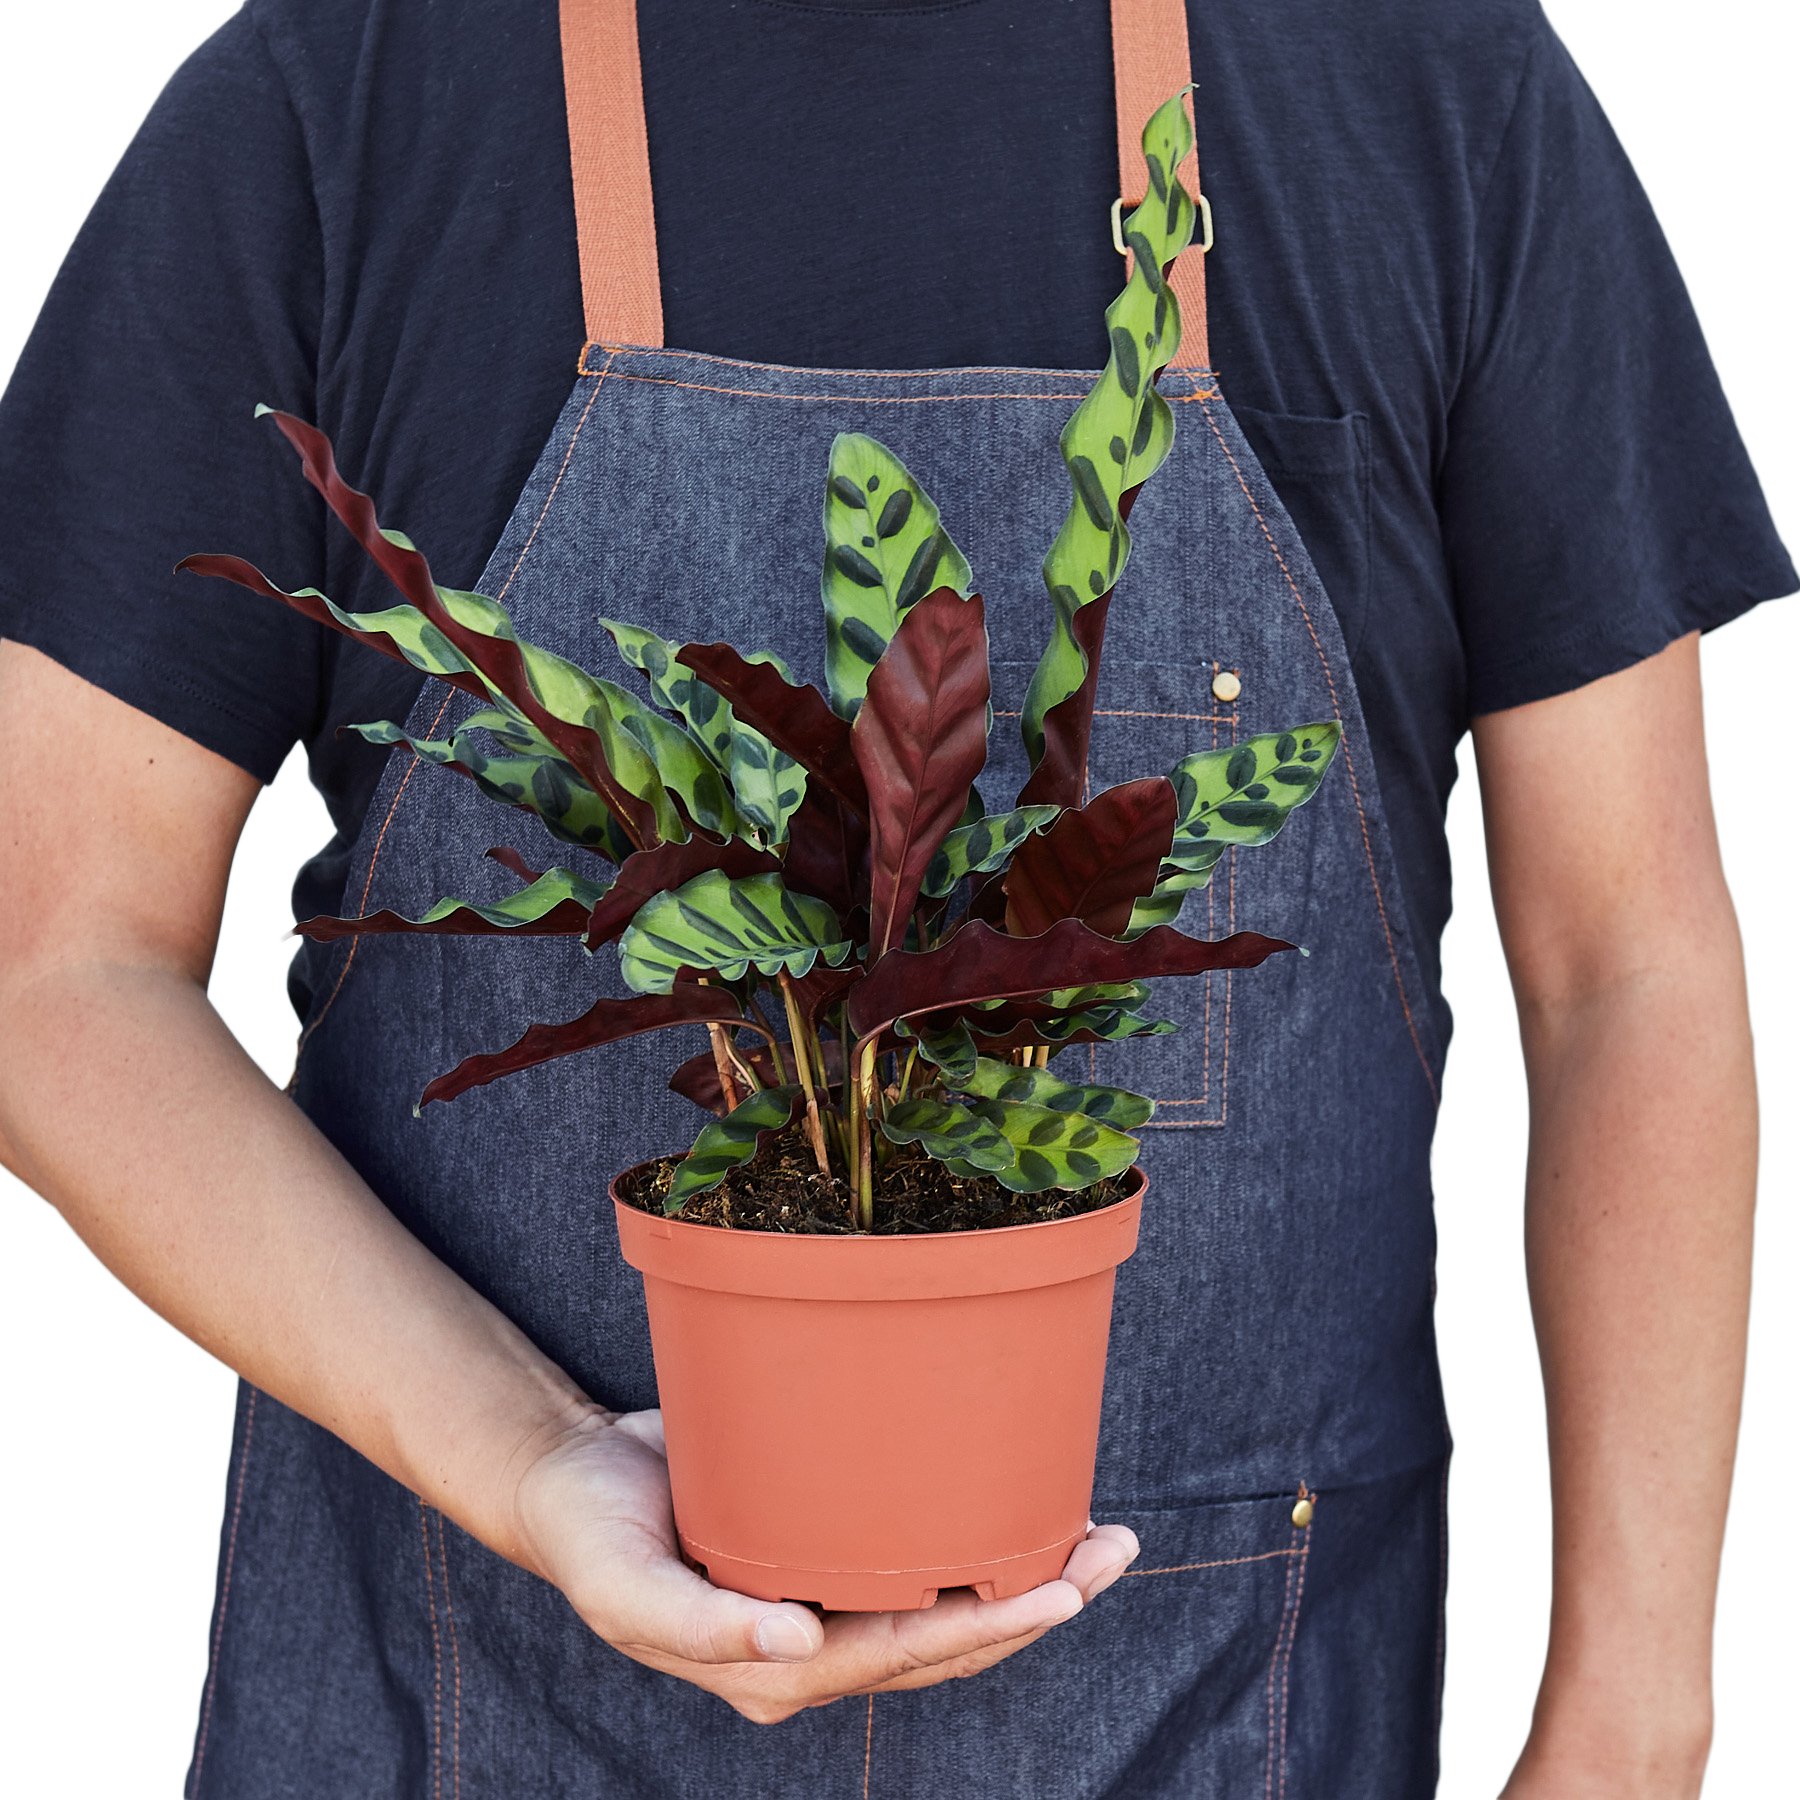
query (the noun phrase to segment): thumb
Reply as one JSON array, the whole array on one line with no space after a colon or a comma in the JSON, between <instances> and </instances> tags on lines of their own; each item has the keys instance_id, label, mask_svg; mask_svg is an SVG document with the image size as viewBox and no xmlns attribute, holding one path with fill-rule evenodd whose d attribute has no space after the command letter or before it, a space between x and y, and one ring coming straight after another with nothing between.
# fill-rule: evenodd
<instances>
[{"instance_id":1,"label":"thumb","mask_svg":"<svg viewBox=\"0 0 1800 1800\"><path fill-rule=\"evenodd\" d=\"M626 1605L623 1635L635 1644L695 1663L798 1663L810 1660L823 1647L824 1635L820 1620L807 1608L795 1603L770 1603L717 1588L676 1560L638 1570Z\"/></svg>"}]
</instances>

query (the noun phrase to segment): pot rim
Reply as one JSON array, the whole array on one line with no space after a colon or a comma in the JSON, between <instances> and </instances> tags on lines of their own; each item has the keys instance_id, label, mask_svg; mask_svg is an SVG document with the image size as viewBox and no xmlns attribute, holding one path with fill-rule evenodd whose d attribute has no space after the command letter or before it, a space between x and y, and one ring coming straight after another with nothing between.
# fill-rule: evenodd
<instances>
[{"instance_id":1,"label":"pot rim","mask_svg":"<svg viewBox=\"0 0 1800 1800\"><path fill-rule=\"evenodd\" d=\"M647 1277L720 1292L801 1299L923 1299L1015 1291L1057 1284L1110 1270L1129 1257L1136 1246L1141 1206L1149 1181L1140 1165L1132 1165L1133 1185L1119 1200L1086 1213L1023 1225L901 1235L736 1230L648 1213L619 1197L618 1183L654 1158L614 1177L610 1185L624 1258Z\"/></svg>"}]
</instances>

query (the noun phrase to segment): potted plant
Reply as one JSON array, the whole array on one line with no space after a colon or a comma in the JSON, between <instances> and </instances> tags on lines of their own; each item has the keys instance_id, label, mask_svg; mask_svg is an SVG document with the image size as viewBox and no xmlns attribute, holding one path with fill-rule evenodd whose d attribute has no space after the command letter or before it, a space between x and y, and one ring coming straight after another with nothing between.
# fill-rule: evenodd
<instances>
[{"instance_id":1,"label":"potted plant","mask_svg":"<svg viewBox=\"0 0 1800 1800\"><path fill-rule=\"evenodd\" d=\"M572 935L615 954L628 992L466 1059L426 1087L421 1106L572 1052L679 1025L705 1032L706 1045L670 1083L712 1113L689 1149L619 1175L611 1190L622 1250L644 1279L678 1525L685 1550L724 1586L841 1609L916 1608L955 1584L1007 1595L1055 1576L1087 1525L1115 1267L1133 1250L1145 1187L1133 1135L1153 1103L1054 1066L1069 1047L1170 1031L1150 1012L1152 980L1253 965L1291 946L1247 932L1215 943L1182 933L1176 915L1230 847L1266 843L1316 790L1339 742L1335 723L1297 724L1088 796L1084 774L1105 617L1128 553L1131 501L1169 452L1175 424L1156 383L1181 330L1165 269L1190 239L1195 205L1173 174L1191 140L1179 96L1145 128L1151 192L1124 225L1133 269L1108 314L1110 361L1061 434L1074 499L1045 561L1052 629L1021 714L1031 773L1010 809L988 814L977 792L992 726L984 605L935 505L900 459L867 435L837 436L824 482L824 691L801 682L779 659L606 622L638 692L519 639L494 599L437 586L423 556L342 479L320 431L274 413L315 487L400 591L401 605L356 615L314 590L286 593L236 557L194 556L182 566L239 582L476 697L444 740L417 740L387 721L354 728L472 780L573 847L568 866L540 869L495 850L521 885L496 905L447 898L419 917L312 918L299 928L319 940L378 933Z\"/></svg>"}]
</instances>

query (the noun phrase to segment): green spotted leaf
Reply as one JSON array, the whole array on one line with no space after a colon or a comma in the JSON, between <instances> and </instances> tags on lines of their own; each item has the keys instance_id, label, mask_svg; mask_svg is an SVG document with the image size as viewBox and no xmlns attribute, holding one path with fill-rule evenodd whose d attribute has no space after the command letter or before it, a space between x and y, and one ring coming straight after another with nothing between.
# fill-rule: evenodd
<instances>
[{"instance_id":1,"label":"green spotted leaf","mask_svg":"<svg viewBox=\"0 0 1800 1800\"><path fill-rule=\"evenodd\" d=\"M1173 842L1154 889L1134 906L1130 929L1135 935L1157 924L1173 923L1187 894L1206 886L1227 848L1260 846L1275 838L1293 812L1313 796L1341 743L1341 726L1332 720L1251 737L1235 745L1193 754L1177 764L1168 777L1177 795L1177 822Z\"/></svg>"},{"instance_id":2,"label":"green spotted leaf","mask_svg":"<svg viewBox=\"0 0 1800 1800\"><path fill-rule=\"evenodd\" d=\"M727 800L733 823L710 823L695 816L694 822L721 835L736 833L761 847L786 841L787 823L805 794L805 772L794 759L774 747L767 737L744 723L719 691L679 660L685 648L648 630L609 619L601 619L625 661L645 674L655 704L675 713L728 785ZM794 678L782 658L763 651L742 658L746 664L771 666L791 685ZM663 779L673 785L668 767L662 767Z\"/></svg>"},{"instance_id":3,"label":"green spotted leaf","mask_svg":"<svg viewBox=\"0 0 1800 1800\"><path fill-rule=\"evenodd\" d=\"M1048 1044L1054 1052L1076 1044L1103 1043L1173 1034L1178 1028L1172 1021L1147 1019L1132 1011L1102 1008L1042 1018L1022 1018L1007 1013L989 1022L971 1022L980 1048L992 1054L1017 1049L1029 1044Z\"/></svg>"},{"instance_id":4,"label":"green spotted leaf","mask_svg":"<svg viewBox=\"0 0 1800 1800\"><path fill-rule=\"evenodd\" d=\"M866 692L869 675L910 607L941 586L969 596L971 568L941 524L939 511L898 457L876 440L861 433L841 433L832 444L823 506L824 554L821 594L825 613L827 690L832 707L843 718L854 718Z\"/></svg>"},{"instance_id":5,"label":"green spotted leaf","mask_svg":"<svg viewBox=\"0 0 1800 1800\"><path fill-rule=\"evenodd\" d=\"M1053 610L1052 634L1030 684L1020 724L1034 772L1020 798L1073 804L1080 798L1093 705L1090 662L1098 652L1098 625L1077 630L1077 614L1110 595L1126 565L1132 541L1125 519L1130 497L1165 461L1174 436L1173 416L1155 381L1179 348L1182 320L1164 269L1191 243L1196 205L1180 181L1169 177L1192 146L1192 130L1181 94L1157 108L1141 138L1152 180L1145 198L1123 223L1132 266L1126 286L1107 310L1110 358L1091 392L1079 403L1062 433L1061 448L1073 491L1070 508L1042 567Z\"/></svg>"},{"instance_id":6,"label":"green spotted leaf","mask_svg":"<svg viewBox=\"0 0 1800 1800\"><path fill-rule=\"evenodd\" d=\"M1065 1112L1026 1102L983 1099L968 1109L999 1132L1012 1152L1008 1164L982 1168L1013 1192L1034 1193L1050 1189L1081 1190L1130 1168L1139 1150L1136 1141L1124 1132L1079 1112Z\"/></svg>"},{"instance_id":7,"label":"green spotted leaf","mask_svg":"<svg viewBox=\"0 0 1800 1800\"><path fill-rule=\"evenodd\" d=\"M762 733L733 719L729 753L729 771L742 835L762 848L786 843L791 819L804 800L807 788L807 772L792 758L779 751Z\"/></svg>"},{"instance_id":8,"label":"green spotted leaf","mask_svg":"<svg viewBox=\"0 0 1800 1800\"><path fill-rule=\"evenodd\" d=\"M598 621L611 636L623 660L645 675L655 705L677 714L722 773L729 768L731 709L719 694L676 660L682 647L649 630L604 617Z\"/></svg>"},{"instance_id":9,"label":"green spotted leaf","mask_svg":"<svg viewBox=\"0 0 1800 1800\"><path fill-rule=\"evenodd\" d=\"M796 1086L759 1089L726 1115L703 1126L689 1152L677 1166L664 1206L665 1213L675 1215L688 1198L717 1186L731 1172L754 1158L763 1135L789 1125L801 1090Z\"/></svg>"},{"instance_id":10,"label":"green spotted leaf","mask_svg":"<svg viewBox=\"0 0 1800 1800\"><path fill-rule=\"evenodd\" d=\"M821 958L831 966L841 965L853 950L834 911L821 900L789 891L778 874L768 873L733 879L714 869L644 903L620 939L620 965L626 983L637 992L668 992L685 970L700 970L735 981L754 969L766 976L805 976Z\"/></svg>"},{"instance_id":11,"label":"green spotted leaf","mask_svg":"<svg viewBox=\"0 0 1800 1800\"><path fill-rule=\"evenodd\" d=\"M987 1099L1027 1103L1061 1113L1079 1113L1122 1131L1130 1131L1146 1123L1154 1113L1154 1101L1125 1090L1104 1086L1091 1086L1068 1082L1046 1071L984 1057L978 1059L970 1073L959 1084L965 1091Z\"/></svg>"},{"instance_id":12,"label":"green spotted leaf","mask_svg":"<svg viewBox=\"0 0 1800 1800\"><path fill-rule=\"evenodd\" d=\"M428 617L408 605L359 614L339 607L316 589L280 590L236 558L190 558L182 565L201 573L221 574L257 591L276 595L307 614L489 702L487 710L504 716L522 741L528 734L547 748L554 746L561 765L599 797L606 787L638 803L662 839L679 842L688 835L646 748L619 725L605 690L622 693L551 652L517 639L505 612L486 596L442 587L435 591L443 612L467 635L493 641L495 654L482 659L498 663L503 648L516 678L511 684L524 701L515 700ZM398 549L411 550L399 533L383 534Z\"/></svg>"},{"instance_id":13,"label":"green spotted leaf","mask_svg":"<svg viewBox=\"0 0 1800 1800\"><path fill-rule=\"evenodd\" d=\"M961 1087L975 1069L978 1059L978 1047L967 1025L958 1020L942 1028L914 1030L913 1025L903 1021L896 1029L902 1037L916 1037L920 1054L923 1059L939 1069L952 1086Z\"/></svg>"},{"instance_id":14,"label":"green spotted leaf","mask_svg":"<svg viewBox=\"0 0 1800 1800\"><path fill-rule=\"evenodd\" d=\"M922 891L931 897L945 897L966 876L991 872L1003 866L1026 839L1052 825L1062 810L1055 805L1026 806L1010 812L983 817L950 831L928 868Z\"/></svg>"},{"instance_id":15,"label":"green spotted leaf","mask_svg":"<svg viewBox=\"0 0 1800 1800\"><path fill-rule=\"evenodd\" d=\"M1123 983L1093 984L1087 986L1052 990L1042 997L1044 1005L1059 1009L1077 1009L1087 1007L1104 1006L1133 1011L1145 1004L1152 989L1148 982L1127 982Z\"/></svg>"},{"instance_id":16,"label":"green spotted leaf","mask_svg":"<svg viewBox=\"0 0 1800 1800\"><path fill-rule=\"evenodd\" d=\"M499 902L486 903L454 898L443 898L416 919L385 910L352 918L317 917L304 921L295 929L315 942L367 935L402 934L480 935L492 932L512 932L522 935L580 935L585 932L592 909L608 888L608 882L589 880L564 868L552 868Z\"/></svg>"},{"instance_id":17,"label":"green spotted leaf","mask_svg":"<svg viewBox=\"0 0 1800 1800\"><path fill-rule=\"evenodd\" d=\"M678 715L722 771L728 763L730 710L718 694L676 661L681 647L651 631L624 622L602 617L598 622L611 635L623 661L644 674L655 705Z\"/></svg>"},{"instance_id":18,"label":"green spotted leaf","mask_svg":"<svg viewBox=\"0 0 1800 1800\"><path fill-rule=\"evenodd\" d=\"M678 798L691 823L716 836L727 837L737 833L737 810L725 776L700 742L686 726L672 721L612 682L600 680L595 683L604 696L614 721L648 756L663 786Z\"/></svg>"},{"instance_id":19,"label":"green spotted leaf","mask_svg":"<svg viewBox=\"0 0 1800 1800\"><path fill-rule=\"evenodd\" d=\"M536 814L556 837L619 862L633 847L602 800L530 726L494 709L483 709L470 715L445 739L416 738L389 720L348 727L374 745L403 745L428 762L468 776L489 798Z\"/></svg>"},{"instance_id":20,"label":"green spotted leaf","mask_svg":"<svg viewBox=\"0 0 1800 1800\"><path fill-rule=\"evenodd\" d=\"M282 590L240 557L206 555L184 558L181 569L226 579L284 602L304 614L530 721L607 806L636 846L685 839L687 830L642 747L618 727L595 678L560 656L518 638L503 607L494 598L437 585L424 557L404 534L380 525L370 496L351 486L338 470L330 442L317 428L291 415L260 406L257 415L271 417L302 460L305 473L326 503L403 595L405 607L367 614L348 613L315 589Z\"/></svg>"},{"instance_id":21,"label":"green spotted leaf","mask_svg":"<svg viewBox=\"0 0 1800 1800\"><path fill-rule=\"evenodd\" d=\"M1187 895L1208 885L1213 867L1227 846L1218 844L1209 857L1202 857L1182 867L1166 865L1155 889L1135 903L1126 935L1135 936L1159 925L1172 925L1179 921Z\"/></svg>"},{"instance_id":22,"label":"green spotted leaf","mask_svg":"<svg viewBox=\"0 0 1800 1800\"><path fill-rule=\"evenodd\" d=\"M997 1126L956 1102L924 1097L902 1101L885 1109L879 1125L885 1137L897 1144L916 1144L933 1158L972 1171L997 1173L1015 1163L1014 1150Z\"/></svg>"}]
</instances>

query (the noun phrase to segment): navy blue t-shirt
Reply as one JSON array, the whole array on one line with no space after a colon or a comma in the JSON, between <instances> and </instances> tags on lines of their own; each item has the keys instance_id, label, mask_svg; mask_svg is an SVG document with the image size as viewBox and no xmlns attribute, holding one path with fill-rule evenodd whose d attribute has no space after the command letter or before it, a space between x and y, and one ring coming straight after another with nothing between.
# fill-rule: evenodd
<instances>
[{"instance_id":1,"label":"navy blue t-shirt","mask_svg":"<svg viewBox=\"0 0 1800 1800\"><path fill-rule=\"evenodd\" d=\"M252 404L264 400L321 422L349 472L457 585L475 581L570 387L582 333L555 0L253 0L174 77L80 235L0 407L0 628L266 779L300 740L339 834L299 881L299 911L333 910L382 754L338 727L406 713L419 677L284 611L169 569L192 550L240 551L289 587L314 583L354 609L386 604L379 578L324 514ZM1451 899L1443 814L1469 717L1580 686L1795 585L1657 223L1599 108L1533 0L1207 0L1190 8L1201 167L1218 226L1209 272L1213 352L1226 393L1313 553L1352 650L1411 915L1430 968ZM1103 310L1122 275L1106 221L1116 182L1108 6L1099 0L688 0L640 8L668 343L748 359L821 366L1100 365Z\"/></svg>"}]
</instances>

